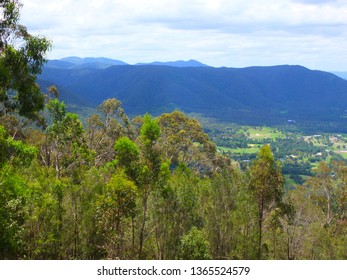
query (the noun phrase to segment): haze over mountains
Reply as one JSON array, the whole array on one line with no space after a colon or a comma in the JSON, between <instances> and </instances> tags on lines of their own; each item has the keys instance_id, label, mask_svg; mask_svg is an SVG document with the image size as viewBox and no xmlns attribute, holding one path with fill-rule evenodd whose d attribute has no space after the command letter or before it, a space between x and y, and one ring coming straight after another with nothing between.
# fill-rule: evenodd
<instances>
[{"instance_id":1,"label":"haze over mountains","mask_svg":"<svg viewBox=\"0 0 347 280\"><path fill-rule=\"evenodd\" d=\"M285 125L294 121L300 128L321 131L347 132L347 81L331 73L320 71L313 71L301 66L292 66L288 65L265 67L227 68L213 68L193 60L162 63L155 62L148 64L129 65L119 60L69 57L61 60L49 61L40 76L39 83L44 87L50 84L56 84L60 91L62 99L69 103L73 103L80 106L96 107L105 99L115 97L122 101L124 108L129 115L133 116L147 112L156 115L178 109L188 113L194 112L223 121L255 125Z\"/></svg>"},{"instance_id":2,"label":"haze over mountains","mask_svg":"<svg viewBox=\"0 0 347 280\"><path fill-rule=\"evenodd\" d=\"M87 58L73 57L67 57L59 60L49 60L46 66L50 68L69 69L93 68L98 69L105 69L112 66L127 65L131 65L123 61L101 57L99 58L85 57ZM193 59L186 61L181 60L177 61L162 62L138 63L135 65L155 65L162 66L185 67L210 67Z\"/></svg>"}]
</instances>

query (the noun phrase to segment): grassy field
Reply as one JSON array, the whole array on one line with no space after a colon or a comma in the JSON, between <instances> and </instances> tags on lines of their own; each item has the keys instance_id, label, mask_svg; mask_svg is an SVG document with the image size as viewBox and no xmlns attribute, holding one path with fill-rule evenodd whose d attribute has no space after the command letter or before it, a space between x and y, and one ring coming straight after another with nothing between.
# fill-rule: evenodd
<instances>
[{"instance_id":1,"label":"grassy field","mask_svg":"<svg viewBox=\"0 0 347 280\"><path fill-rule=\"evenodd\" d=\"M251 144L250 143L249 148L235 148L235 149L224 147L218 147L219 150L223 152L231 152L237 154L254 154L258 153L259 150L262 145L258 144Z\"/></svg>"},{"instance_id":2,"label":"grassy field","mask_svg":"<svg viewBox=\"0 0 347 280\"><path fill-rule=\"evenodd\" d=\"M334 152L340 155L345 159L347 159L347 140L345 135L340 135L338 136L330 136L330 140L333 144L332 148Z\"/></svg>"},{"instance_id":3,"label":"grassy field","mask_svg":"<svg viewBox=\"0 0 347 280\"><path fill-rule=\"evenodd\" d=\"M248 137L255 140L258 139L271 139L284 138L285 136L286 135L282 132L274 128L266 127L245 127L241 129L240 132L244 132Z\"/></svg>"},{"instance_id":4,"label":"grassy field","mask_svg":"<svg viewBox=\"0 0 347 280\"><path fill-rule=\"evenodd\" d=\"M341 155L347 162L347 135L335 134L307 135L305 136L299 133L280 131L279 129L267 127L257 127L245 126L243 127L236 127L233 131L234 134L230 133L230 145L224 140L228 138L228 131L224 131L222 137L221 146L218 146L218 150L224 153L228 153L232 159L238 162L239 166L242 170L246 170L249 165L255 157L261 147L265 144L271 144L277 160L282 161L282 171L285 178L285 188L289 190L295 188L298 184L302 184L315 174L315 168L323 161L330 163L331 160L343 160L336 155ZM238 147L245 147L247 144L247 148L235 148ZM222 147L225 142L227 147Z\"/></svg>"},{"instance_id":5,"label":"grassy field","mask_svg":"<svg viewBox=\"0 0 347 280\"><path fill-rule=\"evenodd\" d=\"M285 134L282 132L274 128L266 127L255 127L243 126L239 131L239 133L243 133L251 140L255 140L253 141L268 139L274 140L280 138L284 138ZM262 145L262 144L251 143L250 145L249 143L247 148L234 148L218 147L219 150L225 152L230 152L236 154L254 154L258 153L259 150Z\"/></svg>"},{"instance_id":6,"label":"grassy field","mask_svg":"<svg viewBox=\"0 0 347 280\"><path fill-rule=\"evenodd\" d=\"M287 189L291 189L297 185L295 181L289 177L291 176L289 175L284 175L285 181L285 188Z\"/></svg>"}]
</instances>

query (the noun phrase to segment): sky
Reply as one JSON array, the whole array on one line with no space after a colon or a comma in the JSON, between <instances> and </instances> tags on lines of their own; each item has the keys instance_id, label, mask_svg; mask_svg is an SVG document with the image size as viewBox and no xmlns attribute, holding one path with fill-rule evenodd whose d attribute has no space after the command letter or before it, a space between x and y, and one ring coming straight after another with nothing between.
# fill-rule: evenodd
<instances>
[{"instance_id":1,"label":"sky","mask_svg":"<svg viewBox=\"0 0 347 280\"><path fill-rule=\"evenodd\" d=\"M53 41L53 48L48 55L48 59L57 59L69 56L92 57L105 57L122 60L130 64L141 62L186 60L194 59L214 67L236 67L280 65L285 64L302 65L311 69L330 71L347 71L347 0L168 0L21 0L23 7L21 11L21 24L25 25L32 34L45 36Z\"/></svg>"}]
</instances>

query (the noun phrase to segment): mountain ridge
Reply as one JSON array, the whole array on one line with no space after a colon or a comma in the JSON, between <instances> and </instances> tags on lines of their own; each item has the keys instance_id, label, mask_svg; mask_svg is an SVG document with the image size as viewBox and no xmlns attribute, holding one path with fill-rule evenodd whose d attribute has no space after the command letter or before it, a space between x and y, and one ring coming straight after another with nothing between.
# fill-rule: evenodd
<instances>
[{"instance_id":1,"label":"mountain ridge","mask_svg":"<svg viewBox=\"0 0 347 280\"><path fill-rule=\"evenodd\" d=\"M91 57L87 57L83 58L75 56L67 57L61 59L57 59L49 60L48 61L45 67L52 68L71 69L75 68L80 69L90 68L97 69L105 69L109 67L116 66L120 66L131 65L123 61L101 57L97 58ZM140 62L133 65L137 66L142 66L146 65L157 66L187 67L211 67L198 61L193 59L191 59L186 61L182 60L163 62L156 61L152 62L144 63Z\"/></svg>"},{"instance_id":2,"label":"mountain ridge","mask_svg":"<svg viewBox=\"0 0 347 280\"><path fill-rule=\"evenodd\" d=\"M163 65L124 65L109 67L105 69L58 69L45 67L40 78L62 87L95 107L105 99L114 97L122 101L124 108L129 115L134 116L148 112L155 115L178 109L188 113L197 113L220 120L253 125L286 125L289 120L295 120L297 125L308 128L312 127L325 130L347 131L347 81L328 72L307 69L303 66L287 65L260 67L233 68L195 67L174 67Z\"/></svg>"},{"instance_id":3,"label":"mountain ridge","mask_svg":"<svg viewBox=\"0 0 347 280\"><path fill-rule=\"evenodd\" d=\"M181 60L175 61L161 62L157 61L148 63L138 63L134 64L137 66L150 65L164 66L181 67L211 67L198 61L193 59L191 59L187 61Z\"/></svg>"}]
</instances>

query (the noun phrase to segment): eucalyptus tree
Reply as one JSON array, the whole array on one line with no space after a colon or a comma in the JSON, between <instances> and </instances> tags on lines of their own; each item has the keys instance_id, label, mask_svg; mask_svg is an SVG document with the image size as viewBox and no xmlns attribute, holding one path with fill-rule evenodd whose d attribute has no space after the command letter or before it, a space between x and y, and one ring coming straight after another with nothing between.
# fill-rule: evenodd
<instances>
[{"instance_id":1,"label":"eucalyptus tree","mask_svg":"<svg viewBox=\"0 0 347 280\"><path fill-rule=\"evenodd\" d=\"M99 244L104 251L107 258L113 259L117 258L124 259L128 259L132 257L134 252L134 245L130 236L129 224L136 214L136 208L137 188L134 183L130 180L121 171L117 174L113 175L105 186L103 191L96 199L97 233L103 236L101 244Z\"/></svg>"},{"instance_id":2,"label":"eucalyptus tree","mask_svg":"<svg viewBox=\"0 0 347 280\"><path fill-rule=\"evenodd\" d=\"M51 49L51 42L44 37L31 35L25 26L19 24L21 4L18 0L2 0L0 3L0 116L10 113L16 112L20 115L33 119L39 119L38 112L44 108L44 96L36 82L36 78L46 60L45 59L46 52Z\"/></svg>"},{"instance_id":3,"label":"eucalyptus tree","mask_svg":"<svg viewBox=\"0 0 347 280\"><path fill-rule=\"evenodd\" d=\"M174 166L181 163L183 163L203 173L212 173L222 165L226 163L226 159L221 157L217 153L216 145L210 140L208 136L203 130L199 122L195 118L190 118L180 111L174 111L174 112L161 115L158 120L162 134L158 140L158 144L161 145L166 156Z\"/></svg>"},{"instance_id":4,"label":"eucalyptus tree","mask_svg":"<svg viewBox=\"0 0 347 280\"><path fill-rule=\"evenodd\" d=\"M76 114L66 112L66 108L64 103L60 102L56 99L52 99L47 105L47 109L52 123L46 128L47 140L46 144L42 147L41 154L41 158L46 166L54 165L59 179L63 171L71 175L73 172L74 168L83 165L87 165L92 161L93 153L88 149L84 135L84 130L81 122Z\"/></svg>"},{"instance_id":5,"label":"eucalyptus tree","mask_svg":"<svg viewBox=\"0 0 347 280\"><path fill-rule=\"evenodd\" d=\"M37 155L37 149L26 144L21 141L14 140L9 136L4 128L0 125L0 258L12 259L17 257L23 251L22 244L22 237L25 214L24 212L26 195L27 191L25 181L17 171L23 168L28 167Z\"/></svg>"},{"instance_id":6,"label":"eucalyptus tree","mask_svg":"<svg viewBox=\"0 0 347 280\"><path fill-rule=\"evenodd\" d=\"M284 178L281 171L280 163L275 161L274 156L269 145L264 145L259 151L257 157L253 162L249 169L250 179L250 187L256 201L258 209L258 258L261 259L262 255L264 223L266 216L273 210L282 206L282 198L283 194Z\"/></svg>"},{"instance_id":7,"label":"eucalyptus tree","mask_svg":"<svg viewBox=\"0 0 347 280\"><path fill-rule=\"evenodd\" d=\"M125 172L129 178L133 180L138 188L139 194L142 201L142 216L139 233L139 248L138 257L139 259L143 258L143 247L145 238L145 234L148 210L148 201L149 197L155 189L161 188L166 181L169 175L169 166L162 154L160 149L157 144L157 141L160 135L160 128L157 121L153 117L148 114L145 114L139 137L136 140L137 144L132 141L127 137L118 139L115 144L116 158L116 164L125 169Z\"/></svg>"},{"instance_id":8,"label":"eucalyptus tree","mask_svg":"<svg viewBox=\"0 0 347 280\"><path fill-rule=\"evenodd\" d=\"M95 165L100 166L110 161L115 157L115 153L113 147L117 139L126 136L133 140L135 139L134 130L130 121L123 108L121 102L115 98L104 100L97 108L98 114L94 114L88 118L87 123L86 139L89 148L94 151L96 155L95 160Z\"/></svg>"}]
</instances>

